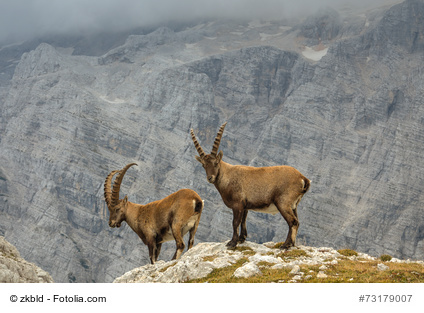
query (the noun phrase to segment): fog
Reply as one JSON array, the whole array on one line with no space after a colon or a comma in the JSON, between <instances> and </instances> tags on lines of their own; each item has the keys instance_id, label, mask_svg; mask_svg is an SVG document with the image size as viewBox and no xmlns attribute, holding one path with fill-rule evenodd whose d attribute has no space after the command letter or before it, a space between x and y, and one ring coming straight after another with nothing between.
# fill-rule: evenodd
<instances>
[{"instance_id":1,"label":"fog","mask_svg":"<svg viewBox=\"0 0 424 313\"><path fill-rule=\"evenodd\" d=\"M114 30L119 31L134 27L154 25L171 21L187 21L202 18L269 18L274 19L291 16L297 14L309 14L323 6L331 6L350 5L354 6L369 5L380 5L386 3L393 3L393 0L262 0L144 0L15 0L0 0L0 43L23 40L49 33L79 32L105 30Z\"/></svg>"}]
</instances>

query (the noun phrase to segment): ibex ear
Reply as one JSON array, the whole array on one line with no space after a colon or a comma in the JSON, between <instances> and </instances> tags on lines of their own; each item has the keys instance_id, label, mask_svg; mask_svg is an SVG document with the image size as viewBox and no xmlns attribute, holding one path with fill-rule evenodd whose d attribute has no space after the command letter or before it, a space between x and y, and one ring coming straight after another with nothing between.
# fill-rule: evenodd
<instances>
[{"instance_id":1,"label":"ibex ear","mask_svg":"<svg viewBox=\"0 0 424 313\"><path fill-rule=\"evenodd\" d=\"M123 204L126 205L127 205L128 199L127 195L125 195L125 197L123 199Z\"/></svg>"},{"instance_id":2,"label":"ibex ear","mask_svg":"<svg viewBox=\"0 0 424 313\"><path fill-rule=\"evenodd\" d=\"M217 155L216 159L218 163L219 162L220 162L223 156L223 151L221 150Z\"/></svg>"},{"instance_id":3,"label":"ibex ear","mask_svg":"<svg viewBox=\"0 0 424 313\"><path fill-rule=\"evenodd\" d=\"M196 155L195 157L197 161L198 161L203 164L202 158Z\"/></svg>"}]
</instances>

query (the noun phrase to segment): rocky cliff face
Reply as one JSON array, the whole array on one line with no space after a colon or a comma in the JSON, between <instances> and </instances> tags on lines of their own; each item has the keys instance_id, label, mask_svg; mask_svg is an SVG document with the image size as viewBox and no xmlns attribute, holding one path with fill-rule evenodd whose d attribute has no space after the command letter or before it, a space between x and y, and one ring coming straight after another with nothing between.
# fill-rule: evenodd
<instances>
[{"instance_id":1,"label":"rocky cliff face","mask_svg":"<svg viewBox=\"0 0 424 313\"><path fill-rule=\"evenodd\" d=\"M20 257L18 250L12 245L4 239L4 237L0 236L0 283L53 283L53 280L49 274L34 264L28 262Z\"/></svg>"},{"instance_id":2,"label":"rocky cliff face","mask_svg":"<svg viewBox=\"0 0 424 313\"><path fill-rule=\"evenodd\" d=\"M401 258L424 259L423 154L424 121L422 65L422 19L424 15L424 1L409 0L391 7L354 13L323 11L311 19L320 25L281 21L267 22L208 22L178 31L162 27L147 35L131 35L123 44L98 57L71 54L72 50L43 43L21 57L13 73L13 78L1 89L0 126L0 233L16 246L25 258L43 267L59 282L109 282L131 269L149 262L147 249L129 228L111 229L107 226L108 214L103 197L103 183L108 172L134 161L140 166L127 171L121 190L134 202L144 203L159 199L181 188L192 188L205 199L205 206L195 242L227 240L231 235L231 211L225 207L214 187L206 182L204 171L194 158L196 152L189 134L190 127L194 129L204 149L210 149L219 126L224 120L228 122L221 144L225 162L261 166L288 164L297 168L312 181L312 187L300 204L298 244L351 248L374 255L385 253ZM254 242L281 241L286 237L287 227L282 218L251 212L248 217L249 240ZM169 260L174 252L174 242L162 247L161 259Z\"/></svg>"}]
</instances>

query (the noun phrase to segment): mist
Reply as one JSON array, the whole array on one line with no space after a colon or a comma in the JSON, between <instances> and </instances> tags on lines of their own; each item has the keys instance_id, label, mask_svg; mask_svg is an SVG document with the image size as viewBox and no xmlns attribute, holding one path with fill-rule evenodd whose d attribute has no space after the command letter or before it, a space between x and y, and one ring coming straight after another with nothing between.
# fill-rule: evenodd
<instances>
[{"instance_id":1,"label":"mist","mask_svg":"<svg viewBox=\"0 0 424 313\"><path fill-rule=\"evenodd\" d=\"M85 0L16 0L12 1L0 0L0 43L19 41L46 34L75 33L89 31L121 31L136 27L141 27L176 21L188 21L203 18L226 18L277 19L300 14L308 14L312 13L322 6L331 6L350 5L354 6L369 5L380 5L386 3L393 3L393 0L295 0L177 0Z\"/></svg>"}]
</instances>

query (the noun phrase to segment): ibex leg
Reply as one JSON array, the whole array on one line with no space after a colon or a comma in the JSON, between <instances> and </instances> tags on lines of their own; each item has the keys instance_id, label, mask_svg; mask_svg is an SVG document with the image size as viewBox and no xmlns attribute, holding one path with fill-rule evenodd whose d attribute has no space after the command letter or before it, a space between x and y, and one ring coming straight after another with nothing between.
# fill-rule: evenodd
<instances>
[{"instance_id":1,"label":"ibex leg","mask_svg":"<svg viewBox=\"0 0 424 313\"><path fill-rule=\"evenodd\" d=\"M243 216L243 209L233 209L233 236L231 240L227 243L227 247L231 249L231 248L235 248L239 239L238 230L239 227L241 223Z\"/></svg>"},{"instance_id":2,"label":"ibex leg","mask_svg":"<svg viewBox=\"0 0 424 313\"><path fill-rule=\"evenodd\" d=\"M172 259L172 260L179 259L182 254L185 247L185 245L183 241L182 230L182 228L180 224L173 224L172 227L172 231L174 238L176 242L176 251Z\"/></svg>"},{"instance_id":3,"label":"ibex leg","mask_svg":"<svg viewBox=\"0 0 424 313\"><path fill-rule=\"evenodd\" d=\"M158 259L159 254L160 254L162 243L157 243L156 246L155 261L155 263Z\"/></svg>"},{"instance_id":4,"label":"ibex leg","mask_svg":"<svg viewBox=\"0 0 424 313\"><path fill-rule=\"evenodd\" d=\"M238 243L244 243L247 237L247 231L246 222L248 211L246 208L243 213L240 229L240 237L239 235Z\"/></svg>"},{"instance_id":5,"label":"ibex leg","mask_svg":"<svg viewBox=\"0 0 424 313\"><path fill-rule=\"evenodd\" d=\"M153 238L151 241L150 239L148 243L147 243L149 251L149 255L151 263L152 264L154 264L156 260L156 256L157 250L156 242Z\"/></svg>"},{"instance_id":6,"label":"ibex leg","mask_svg":"<svg viewBox=\"0 0 424 313\"><path fill-rule=\"evenodd\" d=\"M293 210L291 205L287 205L277 204L277 207L283 217L286 221L289 227L289 229L287 237L285 242L281 247L281 249L287 249L295 245L296 238L299 225L299 222L297 217Z\"/></svg>"},{"instance_id":7,"label":"ibex leg","mask_svg":"<svg viewBox=\"0 0 424 313\"><path fill-rule=\"evenodd\" d=\"M200 215L198 219L193 227L193 228L190 229L189 234L188 246L187 250L188 250L193 247L194 241L194 237L198 227L200 219Z\"/></svg>"}]
</instances>

